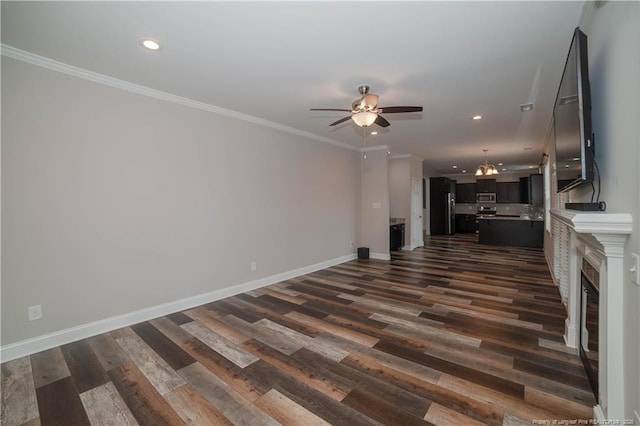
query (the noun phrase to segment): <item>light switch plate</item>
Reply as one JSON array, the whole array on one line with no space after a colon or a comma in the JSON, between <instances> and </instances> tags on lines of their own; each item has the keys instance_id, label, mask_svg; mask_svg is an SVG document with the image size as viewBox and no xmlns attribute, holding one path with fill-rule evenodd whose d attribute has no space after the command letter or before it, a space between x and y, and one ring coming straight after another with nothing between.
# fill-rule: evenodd
<instances>
[{"instance_id":1,"label":"light switch plate","mask_svg":"<svg viewBox=\"0 0 640 426\"><path fill-rule=\"evenodd\" d=\"M372 203L372 208L376 209L380 209L381 207L381 203L377 202L373 202L375 203Z\"/></svg>"},{"instance_id":2,"label":"light switch plate","mask_svg":"<svg viewBox=\"0 0 640 426\"><path fill-rule=\"evenodd\" d=\"M632 258L632 266L630 270L630 271L632 275L631 279L635 284L640 285L640 257L637 253L633 253L631 254Z\"/></svg>"}]
</instances>

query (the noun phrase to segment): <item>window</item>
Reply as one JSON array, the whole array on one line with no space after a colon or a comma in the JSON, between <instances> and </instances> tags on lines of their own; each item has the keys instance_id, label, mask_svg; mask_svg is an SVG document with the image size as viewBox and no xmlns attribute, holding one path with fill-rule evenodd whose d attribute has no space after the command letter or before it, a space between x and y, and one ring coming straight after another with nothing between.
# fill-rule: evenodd
<instances>
[{"instance_id":1,"label":"window","mask_svg":"<svg viewBox=\"0 0 640 426\"><path fill-rule=\"evenodd\" d=\"M550 162L547 156L547 161L544 167L544 198L545 220L545 228L548 233L551 233L551 219L550 215L551 203L551 191L550 166Z\"/></svg>"}]
</instances>

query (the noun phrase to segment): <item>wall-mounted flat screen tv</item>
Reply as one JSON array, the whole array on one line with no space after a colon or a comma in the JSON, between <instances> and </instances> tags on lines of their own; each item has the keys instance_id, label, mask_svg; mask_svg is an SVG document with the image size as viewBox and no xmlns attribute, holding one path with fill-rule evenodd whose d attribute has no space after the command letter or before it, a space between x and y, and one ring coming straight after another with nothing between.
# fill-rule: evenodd
<instances>
[{"instance_id":1,"label":"wall-mounted flat screen tv","mask_svg":"<svg viewBox=\"0 0 640 426\"><path fill-rule=\"evenodd\" d=\"M587 45L587 36L577 27L574 32L560 85L554 107L554 118L557 186L558 192L567 191L582 184L593 181L594 175L594 149L591 118L591 101L588 66Z\"/></svg>"}]
</instances>

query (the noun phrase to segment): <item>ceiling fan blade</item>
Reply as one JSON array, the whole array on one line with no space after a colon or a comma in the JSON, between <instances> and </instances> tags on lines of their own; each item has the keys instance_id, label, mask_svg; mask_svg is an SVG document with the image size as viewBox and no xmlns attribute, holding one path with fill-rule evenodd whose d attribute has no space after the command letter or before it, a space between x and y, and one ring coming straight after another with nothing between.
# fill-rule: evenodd
<instances>
[{"instance_id":1,"label":"ceiling fan blade","mask_svg":"<svg viewBox=\"0 0 640 426\"><path fill-rule=\"evenodd\" d=\"M391 107L380 107L383 113L399 113L418 112L422 112L424 107L420 106L393 106Z\"/></svg>"},{"instance_id":2,"label":"ceiling fan blade","mask_svg":"<svg viewBox=\"0 0 640 426\"><path fill-rule=\"evenodd\" d=\"M381 127L386 127L390 126L390 124L386 119L379 115L378 115L374 123L375 124L379 125Z\"/></svg>"},{"instance_id":3,"label":"ceiling fan blade","mask_svg":"<svg viewBox=\"0 0 640 426\"><path fill-rule=\"evenodd\" d=\"M341 119L334 122L335 123L330 124L330 126L334 126L341 123L346 121L352 118L350 117L352 116L348 116Z\"/></svg>"},{"instance_id":4,"label":"ceiling fan blade","mask_svg":"<svg viewBox=\"0 0 640 426\"><path fill-rule=\"evenodd\" d=\"M339 111L350 112L353 110L347 109L342 109L324 108L313 108L309 110L312 111Z\"/></svg>"}]
</instances>

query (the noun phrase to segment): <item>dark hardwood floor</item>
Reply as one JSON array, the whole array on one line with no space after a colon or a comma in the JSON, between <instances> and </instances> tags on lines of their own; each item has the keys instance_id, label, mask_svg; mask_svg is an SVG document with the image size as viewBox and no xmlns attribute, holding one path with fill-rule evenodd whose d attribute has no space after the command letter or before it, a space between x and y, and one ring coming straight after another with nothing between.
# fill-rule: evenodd
<instances>
[{"instance_id":1,"label":"dark hardwood floor","mask_svg":"<svg viewBox=\"0 0 640 426\"><path fill-rule=\"evenodd\" d=\"M393 253L391 261L356 260L234 297L80 341L2 364L2 425L26 424L61 425L106 424L298 425L442 424L447 425L521 425L543 420L591 419L594 400L579 357L563 345L565 311L552 281L541 250L477 245L475 235L429 238L424 248Z\"/></svg>"}]
</instances>

